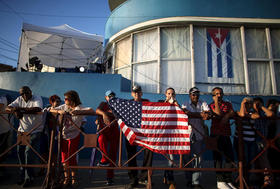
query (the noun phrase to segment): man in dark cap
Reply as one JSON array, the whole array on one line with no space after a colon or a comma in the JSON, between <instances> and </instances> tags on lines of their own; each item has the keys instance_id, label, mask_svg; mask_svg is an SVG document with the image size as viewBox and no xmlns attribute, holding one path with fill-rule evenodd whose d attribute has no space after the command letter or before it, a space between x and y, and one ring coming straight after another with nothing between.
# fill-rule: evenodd
<instances>
[{"instance_id":1,"label":"man in dark cap","mask_svg":"<svg viewBox=\"0 0 280 189\"><path fill-rule=\"evenodd\" d=\"M132 101L142 102L143 101L150 101L147 99L143 99L142 96L143 95L141 86L137 85L135 85L132 87L131 96L133 97ZM137 186L138 184L138 171L136 170L129 170L128 173L130 180L131 178L131 182L128 187L129 188L133 188ZM144 151L143 167L147 167L152 166L152 162L153 154L150 150L146 149ZM135 145L130 145L129 141L127 140L126 139L125 146L126 144L127 158L129 159L133 157L137 152L137 146ZM141 173L139 182L143 184L146 184L147 182L147 170L143 170ZM132 159L128 164L129 167L137 167L137 162L136 157Z\"/></svg>"}]
</instances>

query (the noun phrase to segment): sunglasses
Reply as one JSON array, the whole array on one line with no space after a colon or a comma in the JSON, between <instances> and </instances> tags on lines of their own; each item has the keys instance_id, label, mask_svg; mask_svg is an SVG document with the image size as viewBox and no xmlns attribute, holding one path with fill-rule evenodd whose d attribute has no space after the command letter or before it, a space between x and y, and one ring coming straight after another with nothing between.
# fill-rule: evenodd
<instances>
[{"instance_id":1,"label":"sunglasses","mask_svg":"<svg viewBox=\"0 0 280 189\"><path fill-rule=\"evenodd\" d=\"M198 94L194 93L192 94L190 95L192 96L201 96Z\"/></svg>"},{"instance_id":2,"label":"sunglasses","mask_svg":"<svg viewBox=\"0 0 280 189\"><path fill-rule=\"evenodd\" d=\"M24 92L20 93L20 96L27 95L30 93L28 92Z\"/></svg>"},{"instance_id":3,"label":"sunglasses","mask_svg":"<svg viewBox=\"0 0 280 189\"><path fill-rule=\"evenodd\" d=\"M70 98L66 98L68 97L64 98L65 101L70 101Z\"/></svg>"}]
</instances>

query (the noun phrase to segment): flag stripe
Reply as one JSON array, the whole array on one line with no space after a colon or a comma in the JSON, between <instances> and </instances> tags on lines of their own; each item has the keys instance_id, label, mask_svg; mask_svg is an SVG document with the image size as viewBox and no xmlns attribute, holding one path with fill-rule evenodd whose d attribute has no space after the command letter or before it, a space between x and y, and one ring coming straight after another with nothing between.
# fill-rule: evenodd
<instances>
[{"instance_id":1,"label":"flag stripe","mask_svg":"<svg viewBox=\"0 0 280 189\"><path fill-rule=\"evenodd\" d=\"M211 37L209 33L207 32L206 31L207 35L207 55L208 71L208 77L213 77L212 66L212 51L211 47L212 49L211 41Z\"/></svg>"},{"instance_id":2,"label":"flag stripe","mask_svg":"<svg viewBox=\"0 0 280 189\"><path fill-rule=\"evenodd\" d=\"M168 114L181 114L185 115L185 113L183 111L179 110L174 110L176 109L172 110L167 110L161 109L163 110L143 110L142 113L153 114L153 113L155 114L159 114L163 113Z\"/></svg>"},{"instance_id":3,"label":"flag stripe","mask_svg":"<svg viewBox=\"0 0 280 189\"><path fill-rule=\"evenodd\" d=\"M152 114L148 113L147 114L145 113L142 114L142 119L145 118L185 118L186 120L186 115L184 114L175 114L171 113L167 114L159 114L161 113L156 114L150 113Z\"/></svg>"},{"instance_id":4,"label":"flag stripe","mask_svg":"<svg viewBox=\"0 0 280 189\"><path fill-rule=\"evenodd\" d=\"M170 126L166 125L168 126L164 125L159 125L161 126L157 125L158 126L151 125L153 126L149 125L142 125L142 127L140 128L145 129L155 129L159 130L166 129L174 129L174 125ZM186 126L176 126L176 129L180 129L185 130L186 128Z\"/></svg>"},{"instance_id":5,"label":"flag stripe","mask_svg":"<svg viewBox=\"0 0 280 189\"><path fill-rule=\"evenodd\" d=\"M230 32L229 32L226 38L226 44L227 60L227 68L228 78L233 78L232 62L232 55L231 51L230 36Z\"/></svg>"},{"instance_id":6,"label":"flag stripe","mask_svg":"<svg viewBox=\"0 0 280 189\"><path fill-rule=\"evenodd\" d=\"M223 69L222 65L222 61L221 52L219 48L217 47L216 46L217 58L217 72L218 70L217 74L218 72L218 77L223 77L223 76L222 67Z\"/></svg>"},{"instance_id":7,"label":"flag stripe","mask_svg":"<svg viewBox=\"0 0 280 189\"><path fill-rule=\"evenodd\" d=\"M142 123L140 124L144 125L172 125L177 126L175 125L184 126L188 126L188 123L181 121L165 121L164 124L161 122L163 121L142 121Z\"/></svg>"},{"instance_id":8,"label":"flag stripe","mask_svg":"<svg viewBox=\"0 0 280 189\"><path fill-rule=\"evenodd\" d=\"M166 142L170 141L171 142L176 142L174 141L181 142L189 142L190 140L190 138L189 137L179 138L166 137L164 138L160 138L160 141ZM142 141L153 141L156 139L149 137L145 137L137 136L137 140L138 139Z\"/></svg>"}]
</instances>

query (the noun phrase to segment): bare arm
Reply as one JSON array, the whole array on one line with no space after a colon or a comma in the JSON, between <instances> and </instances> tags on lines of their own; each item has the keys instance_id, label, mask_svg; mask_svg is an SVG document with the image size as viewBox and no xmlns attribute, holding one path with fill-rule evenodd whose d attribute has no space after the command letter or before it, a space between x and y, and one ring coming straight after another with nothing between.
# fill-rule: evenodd
<instances>
[{"instance_id":1,"label":"bare arm","mask_svg":"<svg viewBox=\"0 0 280 189\"><path fill-rule=\"evenodd\" d=\"M113 114L109 112L105 112L104 109L105 104L106 106L106 102L101 102L97 109L96 110L96 114L102 116L103 120L106 125L109 125L111 123L110 116L113 116Z\"/></svg>"},{"instance_id":2,"label":"bare arm","mask_svg":"<svg viewBox=\"0 0 280 189\"><path fill-rule=\"evenodd\" d=\"M79 110L74 110L69 113L72 115L97 115L95 111L91 108L87 108L89 109Z\"/></svg>"},{"instance_id":3,"label":"bare arm","mask_svg":"<svg viewBox=\"0 0 280 189\"><path fill-rule=\"evenodd\" d=\"M213 96L213 100L214 100L215 107L213 111L216 115L221 116L222 116L222 111L220 109L218 98L217 94L216 96Z\"/></svg>"},{"instance_id":4,"label":"bare arm","mask_svg":"<svg viewBox=\"0 0 280 189\"><path fill-rule=\"evenodd\" d=\"M29 114L33 114L39 112L43 111L42 110L42 108L38 107L23 108L21 107L14 107L8 106L6 109L6 111L10 113L19 112Z\"/></svg>"},{"instance_id":5,"label":"bare arm","mask_svg":"<svg viewBox=\"0 0 280 189\"><path fill-rule=\"evenodd\" d=\"M261 108L265 113L267 117L273 117L275 115L274 112L263 106L261 106Z\"/></svg>"}]
</instances>

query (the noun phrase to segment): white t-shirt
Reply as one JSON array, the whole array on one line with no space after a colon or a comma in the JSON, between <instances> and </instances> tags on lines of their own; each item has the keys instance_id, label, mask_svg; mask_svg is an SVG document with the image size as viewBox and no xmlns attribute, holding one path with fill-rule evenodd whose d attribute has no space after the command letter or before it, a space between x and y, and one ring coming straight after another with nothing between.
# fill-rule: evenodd
<instances>
[{"instance_id":1,"label":"white t-shirt","mask_svg":"<svg viewBox=\"0 0 280 189\"><path fill-rule=\"evenodd\" d=\"M71 121L66 121L63 126L62 133L63 138L69 140L67 139L72 139L78 136L80 132L72 123ZM80 128L81 127L83 122L86 122L86 119L84 115L79 115L73 116L69 115L68 118L72 119L72 120L75 124L77 126ZM68 106L65 104L59 106L53 109L58 110L63 110L67 112L69 112L73 110ZM73 109L76 110L86 110L90 108L85 108L80 105L77 106Z\"/></svg>"},{"instance_id":2,"label":"white t-shirt","mask_svg":"<svg viewBox=\"0 0 280 189\"><path fill-rule=\"evenodd\" d=\"M41 125L36 129L31 133L42 132L44 125L42 117L42 115L34 114L23 114L23 116L20 120L18 131L23 132L28 132L34 127L38 125ZM23 96L19 96L16 100L12 102L9 106L13 107L30 108L34 107L43 108L42 98L41 97L32 95L31 99L26 102L25 101L22 97Z\"/></svg>"},{"instance_id":3,"label":"white t-shirt","mask_svg":"<svg viewBox=\"0 0 280 189\"><path fill-rule=\"evenodd\" d=\"M12 129L10 128L12 127L10 127L8 122L6 120L8 120L8 114L1 114L0 119L0 134L2 134L7 132ZM3 96L0 96L0 104L3 104L2 108L0 109L0 113L1 112L5 111L5 109L7 105L7 98ZM6 119L5 121L2 117L2 116Z\"/></svg>"},{"instance_id":4,"label":"white t-shirt","mask_svg":"<svg viewBox=\"0 0 280 189\"><path fill-rule=\"evenodd\" d=\"M189 125L190 125L195 128L193 128L192 130L192 134L195 134L196 140L203 140L203 136L198 132L200 132L204 134L204 130L203 125L204 121L202 119L196 118L189 118ZM208 111L210 110L208 105L207 103L203 101L203 102L199 100L196 106L189 101L190 102L185 102L182 106L182 108L186 108L188 111L193 112L199 112ZM197 132L196 129L198 130Z\"/></svg>"}]
</instances>

